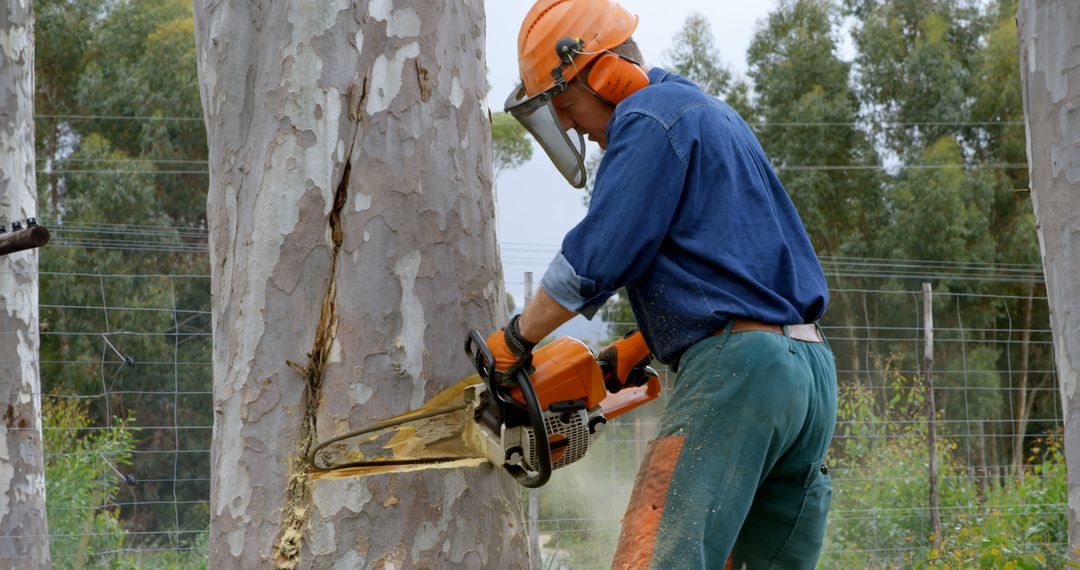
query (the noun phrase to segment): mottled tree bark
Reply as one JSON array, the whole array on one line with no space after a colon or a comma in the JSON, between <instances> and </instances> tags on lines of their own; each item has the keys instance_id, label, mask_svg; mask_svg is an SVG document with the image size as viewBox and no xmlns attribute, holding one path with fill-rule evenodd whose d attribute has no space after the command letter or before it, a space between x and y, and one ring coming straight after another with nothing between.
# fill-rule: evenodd
<instances>
[{"instance_id":1,"label":"mottled tree bark","mask_svg":"<svg viewBox=\"0 0 1080 570\"><path fill-rule=\"evenodd\" d=\"M0 432L0 568L46 568L50 566L45 504L44 458L42 442L39 364L38 307L38 255L35 249L0 256L0 412L3 422ZM0 7L0 220L10 231L10 222L36 216L33 109L33 20L31 0L14 0Z\"/></svg>"},{"instance_id":2,"label":"mottled tree bark","mask_svg":"<svg viewBox=\"0 0 1080 570\"><path fill-rule=\"evenodd\" d=\"M1065 415L1065 453L1068 470L1069 557L1080 563L1080 309L1080 215L1080 4L1074 0L1021 0L1018 13L1021 68L1026 121L1032 198L1036 217L1050 307L1055 357Z\"/></svg>"},{"instance_id":3,"label":"mottled tree bark","mask_svg":"<svg viewBox=\"0 0 1080 570\"><path fill-rule=\"evenodd\" d=\"M509 477L487 466L346 479L309 479L303 459L313 442L415 407L471 372L462 348L467 329L490 330L505 319L503 284L497 253L484 56L485 17L481 0L345 1L195 0L196 34L211 174L208 204L213 284L215 421L211 503L210 567L359 568L524 568L528 559L518 491Z\"/></svg>"}]
</instances>

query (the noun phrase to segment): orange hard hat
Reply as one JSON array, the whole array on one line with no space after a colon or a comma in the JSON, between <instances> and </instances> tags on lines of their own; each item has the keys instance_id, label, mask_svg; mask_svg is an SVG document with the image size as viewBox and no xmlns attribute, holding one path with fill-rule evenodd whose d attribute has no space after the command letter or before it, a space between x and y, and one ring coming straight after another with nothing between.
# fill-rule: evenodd
<instances>
[{"instance_id":1,"label":"orange hard hat","mask_svg":"<svg viewBox=\"0 0 1080 570\"><path fill-rule=\"evenodd\" d=\"M535 96L556 86L558 76L567 81L605 50L613 49L628 40L636 28L639 18L612 0L539 0L526 15L520 30L518 40L519 67L522 81L528 96ZM566 65L556 48L566 38L576 43L572 65Z\"/></svg>"}]
</instances>

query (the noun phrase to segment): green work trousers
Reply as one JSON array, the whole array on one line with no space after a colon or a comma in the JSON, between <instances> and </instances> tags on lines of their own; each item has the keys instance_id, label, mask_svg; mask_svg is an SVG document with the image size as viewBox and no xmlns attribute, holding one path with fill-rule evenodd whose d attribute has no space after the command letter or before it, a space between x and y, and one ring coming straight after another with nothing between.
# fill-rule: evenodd
<instances>
[{"instance_id":1,"label":"green work trousers","mask_svg":"<svg viewBox=\"0 0 1080 570\"><path fill-rule=\"evenodd\" d=\"M833 355L826 342L806 342L768 331L730 332L730 323L722 334L703 339L685 352L661 423L638 475L613 568L670 569L723 568L730 555L735 569L813 569L820 554L831 497L831 484L825 459L836 420L836 376Z\"/></svg>"}]
</instances>

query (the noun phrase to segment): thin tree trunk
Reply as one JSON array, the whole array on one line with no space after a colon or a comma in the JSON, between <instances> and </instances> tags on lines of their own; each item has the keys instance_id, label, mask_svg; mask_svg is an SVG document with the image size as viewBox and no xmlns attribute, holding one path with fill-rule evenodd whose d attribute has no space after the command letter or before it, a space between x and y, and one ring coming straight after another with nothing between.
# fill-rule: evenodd
<instances>
[{"instance_id":1,"label":"thin tree trunk","mask_svg":"<svg viewBox=\"0 0 1080 570\"><path fill-rule=\"evenodd\" d=\"M850 377L852 386L861 386L861 380L862 368L860 358L860 343L858 339L859 328L854 319L854 306L845 316L845 326L847 330L848 337L851 339L849 345L849 365L851 369Z\"/></svg>"},{"instance_id":2,"label":"thin tree trunk","mask_svg":"<svg viewBox=\"0 0 1080 570\"><path fill-rule=\"evenodd\" d=\"M0 568L47 568L50 564L45 504L44 460L41 427L41 396L39 370L38 301L38 256L36 249L0 256L0 411L4 425L0 432ZM33 22L32 3L28 0L23 2L7 2L0 10L0 173L0 218L9 222L36 216L36 194L33 113Z\"/></svg>"},{"instance_id":3,"label":"thin tree trunk","mask_svg":"<svg viewBox=\"0 0 1080 570\"><path fill-rule=\"evenodd\" d=\"M1027 134L1032 199L1039 235L1051 315L1055 357L1065 418L1065 454L1068 470L1068 492L1069 558L1080 563L1080 311L1075 310L1080 301L1080 228L1080 118L1080 4L1074 0L1020 0L1018 15L1021 72Z\"/></svg>"},{"instance_id":4,"label":"thin tree trunk","mask_svg":"<svg viewBox=\"0 0 1080 570\"><path fill-rule=\"evenodd\" d=\"M988 437L986 433L985 425L978 421L975 425L976 430L975 439L977 448L976 453L978 463L976 467L976 479L977 499L980 505L985 503L987 495L987 488L991 477L990 466L987 460L987 455L986 450Z\"/></svg>"},{"instance_id":5,"label":"thin tree trunk","mask_svg":"<svg viewBox=\"0 0 1080 570\"><path fill-rule=\"evenodd\" d=\"M1029 287L1028 296L1025 303L1023 329L1020 346L1021 354L1021 364L1020 385L1018 391L1016 407L1016 418L1012 454L1012 468L1013 476L1023 479L1025 475L1024 470L1024 445L1029 415L1028 404L1029 398L1031 338L1031 332L1033 309L1033 291Z\"/></svg>"},{"instance_id":6,"label":"thin tree trunk","mask_svg":"<svg viewBox=\"0 0 1080 570\"><path fill-rule=\"evenodd\" d=\"M46 190L49 196L49 212L52 222L56 223L60 223L61 219L59 208L59 177L56 171L56 158L58 151L60 136L58 121L54 118L49 121L48 134L45 144L45 149L48 154L45 158L50 166L50 171L47 179L48 187Z\"/></svg>"},{"instance_id":7,"label":"thin tree trunk","mask_svg":"<svg viewBox=\"0 0 1080 570\"><path fill-rule=\"evenodd\" d=\"M508 476L488 466L352 478L311 478L303 459L313 442L415 407L471 372L461 346L470 327L488 331L505 322L505 296L496 243L488 109L485 105L484 3L439 0L347 1L195 0L196 36L211 172L208 206L213 293L215 426L212 465L210 566L216 568L403 568L524 568L529 562L518 488Z\"/></svg>"}]
</instances>

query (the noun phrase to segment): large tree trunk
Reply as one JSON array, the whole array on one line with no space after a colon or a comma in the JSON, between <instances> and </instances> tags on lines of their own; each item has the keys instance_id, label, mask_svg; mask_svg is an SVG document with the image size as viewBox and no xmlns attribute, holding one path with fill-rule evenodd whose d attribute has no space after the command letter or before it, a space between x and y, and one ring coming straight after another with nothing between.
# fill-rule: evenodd
<instances>
[{"instance_id":1,"label":"large tree trunk","mask_svg":"<svg viewBox=\"0 0 1080 570\"><path fill-rule=\"evenodd\" d=\"M1070 560L1080 561L1080 410L1080 300L1080 200L1080 4L1074 0L1021 0L1018 13L1022 81L1026 121L1032 198L1036 217L1050 307L1055 356L1065 416L1065 452L1068 469L1068 487Z\"/></svg>"},{"instance_id":2,"label":"large tree trunk","mask_svg":"<svg viewBox=\"0 0 1080 570\"><path fill-rule=\"evenodd\" d=\"M38 317L38 255L34 249L0 257L0 412L4 420L0 432L0 568L47 568L50 564L45 504L44 460L41 428ZM22 2L7 2L0 10L0 222L10 230L10 222L36 216L36 198L33 113L33 27L32 4L27 0Z\"/></svg>"},{"instance_id":3,"label":"large tree trunk","mask_svg":"<svg viewBox=\"0 0 1080 570\"><path fill-rule=\"evenodd\" d=\"M313 442L415 407L471 372L462 348L467 329L490 330L505 320L504 295L496 241L484 56L485 21L482 1L347 1L195 0L196 34L211 174L208 207L213 286L215 423L211 499L210 567L361 568L443 567L508 568L527 566L528 555L518 490L508 476L488 467L336 479L310 479L302 459Z\"/></svg>"}]
</instances>

